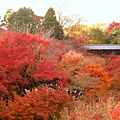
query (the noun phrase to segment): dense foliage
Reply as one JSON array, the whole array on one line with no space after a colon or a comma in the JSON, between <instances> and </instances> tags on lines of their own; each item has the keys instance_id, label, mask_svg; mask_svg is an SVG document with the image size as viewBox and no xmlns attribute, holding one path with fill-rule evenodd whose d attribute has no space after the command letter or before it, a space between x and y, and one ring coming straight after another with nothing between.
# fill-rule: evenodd
<instances>
[{"instance_id":1,"label":"dense foliage","mask_svg":"<svg viewBox=\"0 0 120 120\"><path fill-rule=\"evenodd\" d=\"M36 26L37 26L36 22L33 18L34 14L33 10L29 8L25 8L26 7L22 8L18 9L20 10L14 11L12 9L8 9L4 17L4 19L2 25L6 27L8 29L12 29L12 31L19 32L35 33L36 31Z\"/></svg>"},{"instance_id":2,"label":"dense foliage","mask_svg":"<svg viewBox=\"0 0 120 120\"><path fill-rule=\"evenodd\" d=\"M90 43L95 44L101 44L105 43L104 39L105 41L105 36L103 31L99 28L92 28L91 30L90 28L89 36L89 40L87 42L88 44L92 44Z\"/></svg>"},{"instance_id":3,"label":"dense foliage","mask_svg":"<svg viewBox=\"0 0 120 120\"><path fill-rule=\"evenodd\" d=\"M0 100L0 117L6 119L4 118L19 119L39 119L44 120L58 119L65 117L64 113L65 114L69 114L69 116L72 120L72 114L75 114L76 108L75 103L74 99L82 102L82 101L86 100L88 102L95 100L95 101L99 101L100 98L105 99L109 98L112 91L116 90L119 91L119 66L116 64L119 63L119 56L108 56L104 59L96 56L87 56L87 54L74 51L74 47L66 48L68 49L63 49L63 46L59 40L55 47L55 42L41 39L40 35L35 35L23 33L19 33L7 31L0 37L0 51L1 49L0 55L1 59L0 60L0 95L4 100ZM75 89L83 92L80 95L74 94ZM26 95L22 93L26 87L29 91ZM64 41L64 45L69 43L66 41ZM53 86L51 88L49 85L50 82ZM120 94L116 93L118 99ZM74 45L74 41L69 44ZM114 66L113 71L110 69ZM91 117L96 117L97 114ZM99 114L97 117L101 118ZM69 93L70 90L70 95L66 94ZM110 112L112 116L113 113ZM116 74L113 72L116 71ZM8 100L6 97L7 94ZM112 108L107 109L111 110Z\"/></svg>"},{"instance_id":4,"label":"dense foliage","mask_svg":"<svg viewBox=\"0 0 120 120\"><path fill-rule=\"evenodd\" d=\"M120 83L119 85L120 79L120 55L108 55L104 58L106 59L106 63L105 68L107 72L108 72L110 76L114 76L114 82L113 80L112 85L113 89L119 89L120 87Z\"/></svg>"},{"instance_id":5,"label":"dense foliage","mask_svg":"<svg viewBox=\"0 0 120 120\"><path fill-rule=\"evenodd\" d=\"M15 12L9 9L6 14L3 23L6 23L6 27L12 29L8 31L1 29L0 34L0 102L0 119L16 120L17 119L21 120L25 119L28 120L32 119L37 120L120 120L120 55L108 55L102 58L89 53L80 45L85 42L98 44L99 43L108 43L119 44L119 23L114 22L109 25L105 35L105 30L98 28L100 27L95 27L87 29L85 25L76 24L70 27L71 33L67 37L73 39L59 40L60 41L42 39L45 34L37 35L28 33L34 33L37 29L25 25L29 23L33 25L36 23L35 19L39 20L40 17L34 15L33 11L28 8L22 8ZM42 26L42 32L49 32L48 38L63 39L63 33L62 28L59 23L56 19L55 11L51 8L50 8L43 19ZM22 19L21 14L27 15ZM24 29L23 31L19 31L20 29ZM23 25L20 23L26 23ZM12 27L13 22L15 23ZM18 25L16 30L16 25Z\"/></svg>"},{"instance_id":6,"label":"dense foliage","mask_svg":"<svg viewBox=\"0 0 120 120\"><path fill-rule=\"evenodd\" d=\"M119 44L120 42L120 23L114 21L112 22L108 25L104 23L102 24L95 24L92 26L90 26L83 24L83 22L81 18L77 18L76 23L71 23L70 25L63 28L63 26L57 21L63 21L64 23L66 19L61 17L62 14L63 13L56 12L59 13L59 18L57 18L55 12L53 8L49 8L46 13L45 16L36 16L32 9L23 7L25 8L20 8L19 10L15 11L14 12L11 8L7 10L5 16L4 14L4 19L1 18L0 22L0 26L1 26L16 32L23 32L35 34L39 34L43 37L41 38L49 39L53 38L58 39L64 39L62 38L69 39L75 39L80 40L78 41L82 43L93 44Z\"/></svg>"},{"instance_id":7,"label":"dense foliage","mask_svg":"<svg viewBox=\"0 0 120 120\"><path fill-rule=\"evenodd\" d=\"M57 21L54 9L53 8L49 8L46 13L46 15L45 15L42 23L43 31L47 31L50 32L48 37L51 38L59 39L63 39L63 32L62 27L58 21Z\"/></svg>"},{"instance_id":8,"label":"dense foliage","mask_svg":"<svg viewBox=\"0 0 120 120\"><path fill-rule=\"evenodd\" d=\"M39 82L43 80L45 80L49 81L55 79L53 78L57 78L61 79L64 78L64 74L61 72L57 70L57 71L53 68L55 68L55 63L54 65L52 61L48 61L43 58L42 55L45 51L45 47L50 44L50 41L41 39L40 36L34 35L28 35L25 33L20 34L18 33L13 33L9 31L7 32L6 32L4 36L1 37L0 44L0 50L2 51L0 54L1 59L0 59L1 85L0 91L3 93L5 93L13 91L14 89L21 93L24 87L31 89L35 87L40 84Z\"/></svg>"},{"instance_id":9,"label":"dense foliage","mask_svg":"<svg viewBox=\"0 0 120 120\"><path fill-rule=\"evenodd\" d=\"M32 119L37 120L52 120L53 118L56 119L60 119L61 116L60 115L62 111L62 109L67 108L69 110L75 107L73 106L72 108L71 104L74 105L75 105L74 100L70 97L68 95L65 91L55 90L50 88L44 87L40 88L39 89L32 92L28 93L27 94L25 97L21 97L15 94L14 95L14 102L10 100L7 102L9 103L8 106L5 106L3 101L0 102L0 118L5 119L10 119L14 120L18 119L21 120L25 119L28 120Z\"/></svg>"}]
</instances>

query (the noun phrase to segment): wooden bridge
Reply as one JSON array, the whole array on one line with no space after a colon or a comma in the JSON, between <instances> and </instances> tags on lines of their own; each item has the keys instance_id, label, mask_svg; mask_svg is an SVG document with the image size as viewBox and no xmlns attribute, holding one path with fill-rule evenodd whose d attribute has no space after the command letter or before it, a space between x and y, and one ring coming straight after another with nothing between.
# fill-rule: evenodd
<instances>
[{"instance_id":1,"label":"wooden bridge","mask_svg":"<svg viewBox=\"0 0 120 120\"><path fill-rule=\"evenodd\" d=\"M120 53L120 44L83 44L83 47L86 49L88 49L86 50L94 54L97 54L103 57L104 55L113 54L119 55Z\"/></svg>"}]
</instances>

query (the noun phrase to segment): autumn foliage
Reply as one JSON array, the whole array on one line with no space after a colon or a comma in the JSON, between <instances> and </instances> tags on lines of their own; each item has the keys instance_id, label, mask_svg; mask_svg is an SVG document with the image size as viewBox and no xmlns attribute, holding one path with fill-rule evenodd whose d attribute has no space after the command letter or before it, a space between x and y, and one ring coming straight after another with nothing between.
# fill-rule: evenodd
<instances>
[{"instance_id":1,"label":"autumn foliage","mask_svg":"<svg viewBox=\"0 0 120 120\"><path fill-rule=\"evenodd\" d=\"M108 95L108 89L110 89L112 84L113 78L106 72L102 66L104 65L102 64L96 64L96 60L98 61L98 57L95 61L95 56L94 58L92 57L83 56L82 53L78 53L74 51L69 51L69 52L65 54L62 56L62 60L59 62L58 67L61 70L66 71L68 72L70 76L68 80L69 81L69 85L70 89L73 88L85 89L85 96L89 97L87 96L89 95L90 97L97 96L95 97L102 96L102 97ZM71 86L73 87L70 87Z\"/></svg>"},{"instance_id":2,"label":"autumn foliage","mask_svg":"<svg viewBox=\"0 0 120 120\"><path fill-rule=\"evenodd\" d=\"M95 87L91 90L89 91L92 92L92 94L98 96L96 95L105 96L109 95L108 90L109 89L110 89L112 84L113 78L110 76L108 74L100 65L96 64L97 65L92 64L88 64L90 65L85 66L83 70L85 72L89 74L90 74L90 76L97 78L97 83ZM93 93L94 92L94 94Z\"/></svg>"},{"instance_id":3,"label":"autumn foliage","mask_svg":"<svg viewBox=\"0 0 120 120\"><path fill-rule=\"evenodd\" d=\"M105 70L107 71L109 75L114 77L114 81L112 83L112 87L116 89L119 89L120 87L119 81L120 79L120 55L108 55L105 57L106 61Z\"/></svg>"},{"instance_id":4,"label":"autumn foliage","mask_svg":"<svg viewBox=\"0 0 120 120\"><path fill-rule=\"evenodd\" d=\"M104 87L109 88L110 88L112 80L112 78L108 75L107 71L106 73L102 67L99 66L101 65L96 65L90 64L86 66L85 66L83 70L87 73L89 73L91 76L98 77L100 82L99 81L99 85L101 83Z\"/></svg>"},{"instance_id":5,"label":"autumn foliage","mask_svg":"<svg viewBox=\"0 0 120 120\"><path fill-rule=\"evenodd\" d=\"M106 59L106 64L105 69L107 70L110 75L115 76L120 76L120 70L119 72L120 66L120 55L108 55L104 58Z\"/></svg>"},{"instance_id":6,"label":"autumn foliage","mask_svg":"<svg viewBox=\"0 0 120 120\"><path fill-rule=\"evenodd\" d=\"M21 33L14 33L10 31L7 31L0 39L0 63L0 77L1 81L0 83L1 85L0 90L1 94L6 94L9 92L16 91L19 93L21 93L23 89L24 88L28 87L31 91L31 89L38 86L40 81L42 80L49 81L54 79L55 78L63 79L66 75L64 73L57 70L55 70L55 63L54 63L43 58L43 54L45 53L46 47L47 46L50 44L50 41L41 39L40 36L29 34L29 35L25 33L19 34Z\"/></svg>"},{"instance_id":7,"label":"autumn foliage","mask_svg":"<svg viewBox=\"0 0 120 120\"><path fill-rule=\"evenodd\" d=\"M75 120L74 116L83 116L83 114L78 111L76 113L74 108L79 108L79 106L74 106L77 104L72 96L67 94L68 90L79 89L84 91L78 98L77 100L82 103L82 102L86 105L83 111L87 111L84 113L88 113L88 101L96 100L95 103L95 109L97 109L97 102L101 98L107 99L106 97L110 96L110 91L113 91L112 87L116 87L119 91L119 83L120 73L119 69L120 57L114 55L106 56L105 58L101 58L96 56L88 56L87 52L82 53L82 47L77 47L80 51L76 49L76 42L62 41L57 42L55 41L43 40L40 36L36 35L29 34L23 33L18 33L7 31L0 37L0 92L1 98L7 95L8 97L8 104L6 104L6 100L0 100L0 118L4 120L5 119L21 119L21 120L25 119L53 120L51 119L60 120L60 119L67 120ZM89 116L89 118L98 120L101 118L101 114L97 111L94 115ZM109 115L113 118L113 114L117 116L119 115L119 107L117 107L117 114L112 108ZM48 84L55 81L53 80L57 80L55 84L55 88L50 88ZM31 91L22 97L21 94L23 95L23 90L26 88ZM64 119L62 115L67 116L64 114L69 114L69 117ZM14 99L11 100L12 95L14 95ZM86 100L86 103L82 101ZM62 87L62 89L58 88ZM36 88L38 89L36 92Z\"/></svg>"},{"instance_id":8,"label":"autumn foliage","mask_svg":"<svg viewBox=\"0 0 120 120\"><path fill-rule=\"evenodd\" d=\"M27 120L34 119L39 120L47 120L51 118L57 119L60 118L60 114L64 108L67 108L69 110L73 108L74 108L75 104L73 99L64 91L56 90L47 87L44 87L40 88L36 91L35 91L28 93L27 94L25 97L21 97L15 94L14 98L14 102L13 103L10 99L8 106L5 106L3 101L0 102L0 118L4 119L8 119L17 120L15 119L24 120L24 119ZM73 107L71 105L72 103Z\"/></svg>"},{"instance_id":9,"label":"autumn foliage","mask_svg":"<svg viewBox=\"0 0 120 120\"><path fill-rule=\"evenodd\" d=\"M109 112L112 119L113 120L119 120L120 118L120 101L118 101L118 102L115 109L111 109Z\"/></svg>"},{"instance_id":10,"label":"autumn foliage","mask_svg":"<svg viewBox=\"0 0 120 120\"><path fill-rule=\"evenodd\" d=\"M111 23L110 23L106 31L107 36L109 33L110 35L111 30L115 27L120 27L120 23L118 23L114 21Z\"/></svg>"}]
</instances>

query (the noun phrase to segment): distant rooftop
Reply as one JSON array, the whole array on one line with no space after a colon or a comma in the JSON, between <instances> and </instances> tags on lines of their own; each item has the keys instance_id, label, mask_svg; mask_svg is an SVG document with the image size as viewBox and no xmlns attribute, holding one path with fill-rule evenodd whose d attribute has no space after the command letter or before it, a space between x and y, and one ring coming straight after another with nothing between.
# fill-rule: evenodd
<instances>
[{"instance_id":1,"label":"distant rooftop","mask_svg":"<svg viewBox=\"0 0 120 120\"><path fill-rule=\"evenodd\" d=\"M120 44L84 44L83 47L89 50L120 50Z\"/></svg>"}]
</instances>

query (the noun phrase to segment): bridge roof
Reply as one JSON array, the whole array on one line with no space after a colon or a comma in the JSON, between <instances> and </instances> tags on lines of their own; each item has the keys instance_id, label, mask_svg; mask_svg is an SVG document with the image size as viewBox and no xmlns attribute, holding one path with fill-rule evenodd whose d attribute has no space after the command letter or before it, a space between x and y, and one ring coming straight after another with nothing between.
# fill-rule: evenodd
<instances>
[{"instance_id":1,"label":"bridge roof","mask_svg":"<svg viewBox=\"0 0 120 120\"><path fill-rule=\"evenodd\" d=\"M120 50L120 44L84 44L83 47L89 50Z\"/></svg>"}]
</instances>

